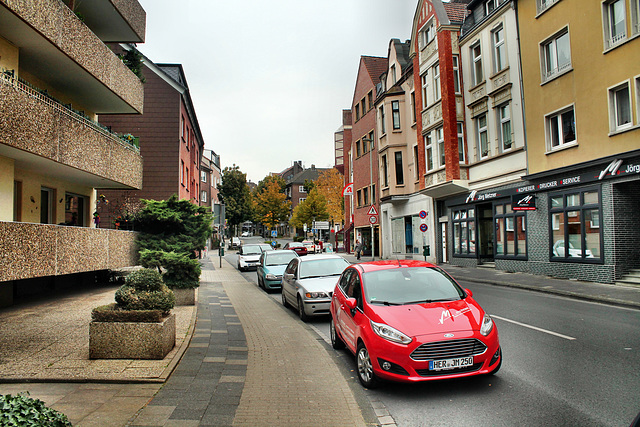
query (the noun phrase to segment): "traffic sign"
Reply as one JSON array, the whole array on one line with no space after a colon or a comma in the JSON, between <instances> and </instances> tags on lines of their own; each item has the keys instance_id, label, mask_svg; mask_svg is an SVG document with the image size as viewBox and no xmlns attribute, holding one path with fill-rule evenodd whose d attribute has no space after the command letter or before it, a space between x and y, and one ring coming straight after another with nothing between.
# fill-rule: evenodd
<instances>
[{"instance_id":1,"label":"traffic sign","mask_svg":"<svg viewBox=\"0 0 640 427\"><path fill-rule=\"evenodd\" d=\"M378 217L374 215L370 215L372 216L369 216L369 221L372 226L378 222Z\"/></svg>"},{"instance_id":2,"label":"traffic sign","mask_svg":"<svg viewBox=\"0 0 640 427\"><path fill-rule=\"evenodd\" d=\"M422 219L426 218L427 216L427 212L425 210L421 210L419 213L419 217Z\"/></svg>"},{"instance_id":3,"label":"traffic sign","mask_svg":"<svg viewBox=\"0 0 640 427\"><path fill-rule=\"evenodd\" d=\"M271 236L275 238L277 237L277 230L272 230L271 232Z\"/></svg>"},{"instance_id":4,"label":"traffic sign","mask_svg":"<svg viewBox=\"0 0 640 427\"><path fill-rule=\"evenodd\" d=\"M425 232L429 229L428 228L427 224L421 224L420 227L420 231Z\"/></svg>"},{"instance_id":5,"label":"traffic sign","mask_svg":"<svg viewBox=\"0 0 640 427\"><path fill-rule=\"evenodd\" d=\"M378 215L378 213L374 205L371 205L371 206L367 214L370 215Z\"/></svg>"}]
</instances>

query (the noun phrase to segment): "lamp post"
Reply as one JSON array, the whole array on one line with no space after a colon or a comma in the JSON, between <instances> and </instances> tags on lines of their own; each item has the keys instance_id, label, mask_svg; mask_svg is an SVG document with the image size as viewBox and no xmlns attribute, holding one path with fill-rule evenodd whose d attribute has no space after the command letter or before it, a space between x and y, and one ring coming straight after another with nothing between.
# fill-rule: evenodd
<instances>
[{"instance_id":1,"label":"lamp post","mask_svg":"<svg viewBox=\"0 0 640 427\"><path fill-rule=\"evenodd\" d=\"M371 205L373 206L374 202L373 191L372 163L373 155L374 143L373 139L366 138L362 138L362 141L370 144L369 154L370 160L370 184L369 188ZM371 236L371 241L372 261L375 260L375 243L374 226L370 220Z\"/></svg>"}]
</instances>

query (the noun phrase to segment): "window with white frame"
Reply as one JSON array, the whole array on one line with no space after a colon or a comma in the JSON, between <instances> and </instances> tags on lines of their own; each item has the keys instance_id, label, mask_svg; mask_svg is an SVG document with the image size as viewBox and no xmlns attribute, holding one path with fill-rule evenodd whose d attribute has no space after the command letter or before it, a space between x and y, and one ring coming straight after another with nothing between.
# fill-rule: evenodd
<instances>
[{"instance_id":1,"label":"window with white frame","mask_svg":"<svg viewBox=\"0 0 640 427\"><path fill-rule=\"evenodd\" d=\"M457 122L457 134L458 142L459 162L461 163L465 163L464 137L463 128L463 123L461 122Z\"/></svg>"},{"instance_id":2,"label":"window with white frame","mask_svg":"<svg viewBox=\"0 0 640 427\"><path fill-rule=\"evenodd\" d=\"M304 193L306 192L305 189L304 185L300 185L299 187L299 191L300 193Z\"/></svg>"},{"instance_id":3,"label":"window with white frame","mask_svg":"<svg viewBox=\"0 0 640 427\"><path fill-rule=\"evenodd\" d=\"M410 96L411 102L411 111L412 123L416 123L416 119L415 102L415 92L411 92Z\"/></svg>"},{"instance_id":4,"label":"window with white frame","mask_svg":"<svg viewBox=\"0 0 640 427\"><path fill-rule=\"evenodd\" d=\"M435 64L433 67L434 93L434 102L439 100L441 97L440 76L439 68L439 64Z\"/></svg>"},{"instance_id":5,"label":"window with white frame","mask_svg":"<svg viewBox=\"0 0 640 427\"><path fill-rule=\"evenodd\" d=\"M486 14L487 16L491 14L495 9L497 5L497 0L488 0L485 4L485 8Z\"/></svg>"},{"instance_id":6,"label":"window with white frame","mask_svg":"<svg viewBox=\"0 0 640 427\"><path fill-rule=\"evenodd\" d=\"M432 143L432 139L430 134L423 136L424 145L425 145L426 166L426 170L429 171L434 169L434 164L433 160L434 156L434 148Z\"/></svg>"},{"instance_id":7,"label":"window with white frame","mask_svg":"<svg viewBox=\"0 0 640 427\"><path fill-rule=\"evenodd\" d=\"M202 190L201 193L201 201L206 203L207 201L207 192L204 190Z\"/></svg>"},{"instance_id":8,"label":"window with white frame","mask_svg":"<svg viewBox=\"0 0 640 427\"><path fill-rule=\"evenodd\" d=\"M615 0L611 1L603 2L603 17L605 40L605 48L608 49L615 46L626 39L626 0Z\"/></svg>"},{"instance_id":9,"label":"window with white frame","mask_svg":"<svg viewBox=\"0 0 640 427\"><path fill-rule=\"evenodd\" d=\"M504 30L502 26L501 26L493 30L491 34L493 49L493 60L494 72L496 73L502 70L506 67L506 52L504 36Z\"/></svg>"},{"instance_id":10,"label":"window with white frame","mask_svg":"<svg viewBox=\"0 0 640 427\"><path fill-rule=\"evenodd\" d=\"M396 67L394 63L390 68L391 80L392 85L394 85L397 81L396 71Z\"/></svg>"},{"instance_id":11,"label":"window with white frame","mask_svg":"<svg viewBox=\"0 0 640 427\"><path fill-rule=\"evenodd\" d=\"M541 60L542 68L542 81L545 82L566 71L571 69L571 57L569 33L567 28L565 28L541 44L541 52L542 56Z\"/></svg>"},{"instance_id":12,"label":"window with white frame","mask_svg":"<svg viewBox=\"0 0 640 427\"><path fill-rule=\"evenodd\" d=\"M472 81L474 86L480 83L484 80L482 63L482 59L480 42L479 41L471 46L471 57L473 62L472 71Z\"/></svg>"},{"instance_id":13,"label":"window with white frame","mask_svg":"<svg viewBox=\"0 0 640 427\"><path fill-rule=\"evenodd\" d=\"M397 130L401 128L400 121L400 112L399 101L393 101L391 102L392 108L392 112L393 130Z\"/></svg>"},{"instance_id":14,"label":"window with white frame","mask_svg":"<svg viewBox=\"0 0 640 427\"><path fill-rule=\"evenodd\" d=\"M428 69L425 74L421 76L422 96L422 109L426 108L429 104L428 99L428 94L429 80Z\"/></svg>"},{"instance_id":15,"label":"window with white frame","mask_svg":"<svg viewBox=\"0 0 640 427\"><path fill-rule=\"evenodd\" d=\"M299 198L299 203L301 203L305 201L307 199L305 198Z\"/></svg>"},{"instance_id":16,"label":"window with white frame","mask_svg":"<svg viewBox=\"0 0 640 427\"><path fill-rule=\"evenodd\" d=\"M541 13L556 3L561 0L536 0L537 6L537 13L539 14Z\"/></svg>"},{"instance_id":17,"label":"window with white frame","mask_svg":"<svg viewBox=\"0 0 640 427\"><path fill-rule=\"evenodd\" d=\"M385 134L386 132L385 116L384 105L381 105L379 109L380 119L380 128L381 134Z\"/></svg>"},{"instance_id":18,"label":"window with white frame","mask_svg":"<svg viewBox=\"0 0 640 427\"><path fill-rule=\"evenodd\" d=\"M404 174L403 165L402 152L398 151L394 153L395 161L395 169L396 181L396 185L401 186L399 185L404 185Z\"/></svg>"},{"instance_id":19,"label":"window with white frame","mask_svg":"<svg viewBox=\"0 0 640 427\"><path fill-rule=\"evenodd\" d=\"M482 159L489 157L489 147L488 142L489 140L488 135L487 120L486 113L477 117L475 120L476 121L477 141L479 152L479 158Z\"/></svg>"},{"instance_id":20,"label":"window with white frame","mask_svg":"<svg viewBox=\"0 0 640 427\"><path fill-rule=\"evenodd\" d=\"M459 62L459 58L456 54L452 56L453 63L454 85L454 89L455 93L460 93L460 83Z\"/></svg>"},{"instance_id":21,"label":"window with white frame","mask_svg":"<svg viewBox=\"0 0 640 427\"><path fill-rule=\"evenodd\" d=\"M444 140L444 136L443 127L440 127L436 129L436 140L438 149L439 157L439 166L444 166L445 164L445 159Z\"/></svg>"},{"instance_id":22,"label":"window with white frame","mask_svg":"<svg viewBox=\"0 0 640 427\"><path fill-rule=\"evenodd\" d=\"M431 21L429 23L425 25L425 26L420 33L420 47L421 49L427 46L435 37L435 30L434 23L435 22Z\"/></svg>"},{"instance_id":23,"label":"window with white frame","mask_svg":"<svg viewBox=\"0 0 640 427\"><path fill-rule=\"evenodd\" d=\"M573 106L571 106L559 112L555 112L545 117L547 147L549 151L562 147L567 144L574 143L576 140L576 126Z\"/></svg>"},{"instance_id":24,"label":"window with white frame","mask_svg":"<svg viewBox=\"0 0 640 427\"><path fill-rule=\"evenodd\" d=\"M611 131L618 131L623 130L632 126L631 114L631 100L629 87L629 83L626 82L609 90L609 107L611 119Z\"/></svg>"},{"instance_id":25,"label":"window with white frame","mask_svg":"<svg viewBox=\"0 0 640 427\"><path fill-rule=\"evenodd\" d=\"M497 107L496 111L497 115L498 127L498 131L501 149L503 152L508 150L512 148L513 141L512 140L511 126L510 109L510 104L506 103Z\"/></svg>"},{"instance_id":26,"label":"window with white frame","mask_svg":"<svg viewBox=\"0 0 640 427\"><path fill-rule=\"evenodd\" d=\"M632 26L631 33L632 36L640 33L640 0L631 0L631 28Z\"/></svg>"},{"instance_id":27,"label":"window with white frame","mask_svg":"<svg viewBox=\"0 0 640 427\"><path fill-rule=\"evenodd\" d=\"M418 181L419 179L419 173L418 160L419 156L418 151L418 145L414 145L413 148L413 160L414 170L415 180Z\"/></svg>"}]
</instances>

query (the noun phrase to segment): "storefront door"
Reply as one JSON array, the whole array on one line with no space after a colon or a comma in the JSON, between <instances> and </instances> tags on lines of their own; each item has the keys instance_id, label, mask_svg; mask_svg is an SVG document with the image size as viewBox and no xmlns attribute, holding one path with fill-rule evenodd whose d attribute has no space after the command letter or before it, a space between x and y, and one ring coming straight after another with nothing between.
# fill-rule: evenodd
<instances>
[{"instance_id":1,"label":"storefront door","mask_svg":"<svg viewBox=\"0 0 640 427\"><path fill-rule=\"evenodd\" d=\"M494 242L493 211L493 207L491 203L477 205L478 233L478 240L477 255L480 260L489 261L494 261Z\"/></svg>"}]
</instances>

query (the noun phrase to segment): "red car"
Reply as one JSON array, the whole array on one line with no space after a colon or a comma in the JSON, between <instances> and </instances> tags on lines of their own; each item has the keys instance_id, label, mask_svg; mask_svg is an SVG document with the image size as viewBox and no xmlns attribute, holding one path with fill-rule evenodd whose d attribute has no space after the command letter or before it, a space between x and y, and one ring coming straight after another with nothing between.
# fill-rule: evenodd
<instances>
[{"instance_id":1,"label":"red car","mask_svg":"<svg viewBox=\"0 0 640 427\"><path fill-rule=\"evenodd\" d=\"M359 381L366 387L372 388L378 385L381 379L405 382L416 382L496 373L501 366L502 358L497 329L492 319L472 297L471 291L464 289L443 270L427 262L411 260L366 262L349 266L342 274L335 288L330 306L331 316L330 331L332 346L337 349L347 347L356 357Z\"/></svg>"},{"instance_id":2,"label":"red car","mask_svg":"<svg viewBox=\"0 0 640 427\"><path fill-rule=\"evenodd\" d=\"M302 243L298 242L291 242L284 245L283 250L292 250L298 254L300 256L307 255L308 251L306 247Z\"/></svg>"}]
</instances>

